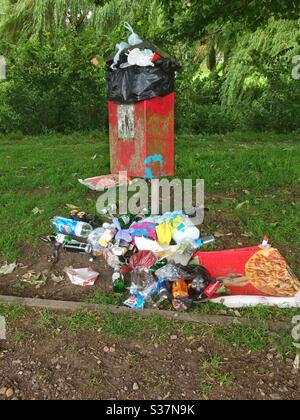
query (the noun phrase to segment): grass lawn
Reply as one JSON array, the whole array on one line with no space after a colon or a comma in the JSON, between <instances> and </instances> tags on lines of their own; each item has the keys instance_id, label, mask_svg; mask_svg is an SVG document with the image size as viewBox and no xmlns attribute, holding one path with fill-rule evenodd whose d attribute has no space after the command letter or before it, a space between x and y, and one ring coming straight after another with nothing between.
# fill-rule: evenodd
<instances>
[{"instance_id":1,"label":"grass lawn","mask_svg":"<svg viewBox=\"0 0 300 420\"><path fill-rule=\"evenodd\" d=\"M86 389L73 392L83 398L95 396L107 397L119 387L115 380L122 374L122 386L130 387L133 376L142 387L137 397L144 398L151 390L151 397L169 395L181 398L177 391L190 385L189 398L217 397L231 398L235 395L250 399L277 396L278 383L294 397L298 392L291 371L296 350L292 342L291 332L287 330L275 334L268 331L264 322L273 320L290 319L300 311L260 307L239 310L240 314L253 322L252 327L203 327L186 323L166 321L157 316L146 320L130 313L119 316L102 313L83 312L65 316L46 311L28 313L23 307L11 308L0 305L0 315L6 316L9 325L7 348L13 359L21 359L32 351L32 360L39 360L33 349L42 354L47 353L47 358L41 361L44 370L37 369L38 386L36 396L45 397L50 390L55 395L56 372L49 361L56 360L56 349L64 348L63 361L76 358L79 368L71 371L64 367L56 374L80 380L78 385L85 384ZM299 276L300 263L299 213L300 207L300 135L243 134L235 133L226 135L203 136L178 135L176 141L176 176L182 178L204 178L207 212L202 229L204 234L219 233L214 248L221 249L259 244L266 233ZM0 208L1 224L0 239L1 259L11 261L21 258L25 246L37 257L40 247L40 237L50 232L50 219L56 215L67 215L66 203L70 203L94 213L97 193L90 192L78 183L78 179L109 173L109 155L107 134L96 132L87 134L57 135L38 137L8 136L0 137ZM121 304L122 297L94 289L89 297L89 302ZM220 311L223 306L208 304L195 306L193 312L211 314ZM19 387L21 397L32 396L32 390L27 387L28 381L26 377ZM118 371L120 353L123 357L124 370L136 366L134 372L130 371L129 377ZM190 376L186 383L179 374L173 384L174 372L183 367ZM169 361L166 357L166 347L171 356L173 352L172 370L168 371ZM1 380L4 385L11 374L3 368ZM137 348L147 349L147 355L137 356ZM106 357L103 348L117 345ZM35 215L32 211L37 206L43 213ZM157 364L153 374L153 358L155 353ZM250 365L254 374L244 375ZM170 338L175 333L178 339L174 341ZM104 372L108 380L102 383ZM94 360L95 348L98 360ZM122 397L122 389L117 396Z\"/></svg>"},{"instance_id":2,"label":"grass lawn","mask_svg":"<svg viewBox=\"0 0 300 420\"><path fill-rule=\"evenodd\" d=\"M176 141L176 176L182 178L205 178L205 189L206 205L211 210L205 221L205 231L224 235L217 240L215 248L237 247L244 245L258 244L266 233L281 251L298 274L300 243L299 233L300 187L300 135L278 135L249 133L224 135L178 135ZM49 219L56 215L67 215L65 204L70 203L81 206L91 212L95 212L96 192L94 197L77 180L82 178L109 173L109 151L107 134L95 132L87 134L57 135L37 137L25 137L20 135L0 136L0 205L1 229L0 240L1 258L10 261L19 257L21 247L25 244L38 245L41 236L49 232ZM42 210L42 214L34 215L32 211L36 207Z\"/></svg>"}]
</instances>

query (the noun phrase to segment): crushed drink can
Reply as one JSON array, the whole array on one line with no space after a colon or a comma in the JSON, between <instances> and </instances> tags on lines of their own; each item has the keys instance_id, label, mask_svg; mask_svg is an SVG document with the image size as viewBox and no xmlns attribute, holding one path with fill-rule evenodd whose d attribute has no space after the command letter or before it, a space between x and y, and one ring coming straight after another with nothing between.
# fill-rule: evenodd
<instances>
[{"instance_id":1,"label":"crushed drink can","mask_svg":"<svg viewBox=\"0 0 300 420\"><path fill-rule=\"evenodd\" d=\"M203 293L206 297L211 298L213 297L218 290L222 285L222 282L217 280L212 280L212 281L204 291Z\"/></svg>"}]
</instances>

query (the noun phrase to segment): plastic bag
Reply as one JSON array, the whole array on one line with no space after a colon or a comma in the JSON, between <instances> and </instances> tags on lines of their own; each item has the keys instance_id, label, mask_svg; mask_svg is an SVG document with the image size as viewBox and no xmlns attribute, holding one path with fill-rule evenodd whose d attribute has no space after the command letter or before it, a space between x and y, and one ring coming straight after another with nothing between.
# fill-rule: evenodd
<instances>
[{"instance_id":1,"label":"plastic bag","mask_svg":"<svg viewBox=\"0 0 300 420\"><path fill-rule=\"evenodd\" d=\"M130 45L128 43L124 42L120 42L120 43L116 45L117 52L114 58L114 62L113 63L111 66L112 69L116 69L116 65L118 64L120 57L121 52L128 48Z\"/></svg>"},{"instance_id":2,"label":"plastic bag","mask_svg":"<svg viewBox=\"0 0 300 420\"><path fill-rule=\"evenodd\" d=\"M176 243L180 243L185 241L188 240L198 240L200 237L200 231L193 223L188 216L185 216L182 221L182 223L178 224L178 225L174 231L173 236L173 238Z\"/></svg>"},{"instance_id":3,"label":"plastic bag","mask_svg":"<svg viewBox=\"0 0 300 420\"><path fill-rule=\"evenodd\" d=\"M172 70L166 73L160 66L156 65L153 67L148 67L130 66L130 67L113 70L108 68L107 72L108 94L109 100L119 103L133 103L156 97L163 97L173 92L175 88L175 72Z\"/></svg>"},{"instance_id":4,"label":"plastic bag","mask_svg":"<svg viewBox=\"0 0 300 420\"><path fill-rule=\"evenodd\" d=\"M110 248L105 248L103 251L103 256L108 266L114 269L119 269L120 271L122 264L122 262L121 262L119 257L113 254L113 253Z\"/></svg>"},{"instance_id":5,"label":"plastic bag","mask_svg":"<svg viewBox=\"0 0 300 420\"><path fill-rule=\"evenodd\" d=\"M130 289L131 293L138 291L142 291L150 286L154 283L154 277L149 273L147 269L137 266L131 273L131 285Z\"/></svg>"},{"instance_id":6,"label":"plastic bag","mask_svg":"<svg viewBox=\"0 0 300 420\"><path fill-rule=\"evenodd\" d=\"M172 259L175 264L179 264L183 266L187 266L195 252L195 248L194 244L190 241L186 241L181 243L178 247L177 251L172 257Z\"/></svg>"},{"instance_id":7,"label":"plastic bag","mask_svg":"<svg viewBox=\"0 0 300 420\"><path fill-rule=\"evenodd\" d=\"M138 48L134 48L136 49L131 50L128 55L128 64L131 65L137 65L141 67L145 67L149 66L154 67L154 63L151 61L154 54L153 55L153 51L151 56L149 53L149 50L141 50Z\"/></svg>"},{"instance_id":8,"label":"plastic bag","mask_svg":"<svg viewBox=\"0 0 300 420\"><path fill-rule=\"evenodd\" d=\"M156 241L143 237L135 237L135 244L139 251L150 251L154 253L158 252L158 253L163 251L163 249Z\"/></svg>"},{"instance_id":9,"label":"plastic bag","mask_svg":"<svg viewBox=\"0 0 300 420\"><path fill-rule=\"evenodd\" d=\"M135 223L131 225L130 231L132 236L135 237L143 237L154 240L154 242L157 238L156 231L156 225L152 223L141 221L142 222Z\"/></svg>"},{"instance_id":10,"label":"plastic bag","mask_svg":"<svg viewBox=\"0 0 300 420\"><path fill-rule=\"evenodd\" d=\"M88 239L88 243L92 246L93 252L95 256L99 256L103 254L103 250L109 246L109 244L115 236L116 232L117 231L112 228L106 229L102 227L102 228L95 229L89 236Z\"/></svg>"},{"instance_id":11,"label":"plastic bag","mask_svg":"<svg viewBox=\"0 0 300 420\"><path fill-rule=\"evenodd\" d=\"M128 39L128 43L133 46L139 44L143 42L139 36L140 35L136 34L131 26L128 22L125 22L123 26L131 32L131 34Z\"/></svg>"},{"instance_id":12,"label":"plastic bag","mask_svg":"<svg viewBox=\"0 0 300 420\"><path fill-rule=\"evenodd\" d=\"M156 230L158 241L161 245L168 245L172 242L172 237L177 228L182 224L184 220L183 216L178 216L174 218L166 221L156 226Z\"/></svg>"},{"instance_id":13,"label":"plastic bag","mask_svg":"<svg viewBox=\"0 0 300 420\"><path fill-rule=\"evenodd\" d=\"M181 279L191 282L196 278L200 276L205 282L206 286L209 284L211 277L208 271L202 266L197 265L183 266L179 264L176 265L172 264L168 264L155 272L156 277L164 279L168 281L175 281Z\"/></svg>"},{"instance_id":14,"label":"plastic bag","mask_svg":"<svg viewBox=\"0 0 300 420\"><path fill-rule=\"evenodd\" d=\"M136 253L130 258L128 266L124 267L123 266L122 272L123 274L132 272L136 267L140 267L148 269L152 267L157 261L156 257L154 256L152 252L148 251L140 251Z\"/></svg>"},{"instance_id":15,"label":"plastic bag","mask_svg":"<svg viewBox=\"0 0 300 420\"><path fill-rule=\"evenodd\" d=\"M167 281L176 281L180 279L184 279L186 275L186 272L180 268L175 265L171 264L168 264L163 267L159 269L155 272L156 277L160 279L163 279Z\"/></svg>"}]
</instances>

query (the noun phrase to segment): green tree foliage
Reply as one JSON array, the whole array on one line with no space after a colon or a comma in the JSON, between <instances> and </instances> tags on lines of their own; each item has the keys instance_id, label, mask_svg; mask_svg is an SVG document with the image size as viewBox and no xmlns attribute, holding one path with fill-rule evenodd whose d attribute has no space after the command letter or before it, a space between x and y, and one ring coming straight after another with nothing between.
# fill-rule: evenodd
<instances>
[{"instance_id":1,"label":"green tree foliage","mask_svg":"<svg viewBox=\"0 0 300 420\"><path fill-rule=\"evenodd\" d=\"M36 37L41 37L46 32L50 32L53 36L63 29L67 30L71 29L81 33L86 27L92 27L98 36L103 35L107 35L113 31L115 27L123 21L125 15L127 20L135 19L139 15L143 17L145 22L147 15L150 21L155 27L155 22L159 21L161 5L159 1L139 0L0 0L0 10L2 10L0 17L0 34L10 39L17 40L21 38Z\"/></svg>"},{"instance_id":2,"label":"green tree foliage","mask_svg":"<svg viewBox=\"0 0 300 420\"><path fill-rule=\"evenodd\" d=\"M260 129L273 129L279 131L293 130L299 128L300 110L300 87L298 82L292 79L292 58L300 53L300 20L276 20L272 17L266 26L258 28L255 32L247 32L239 37L229 59L226 67L224 81L221 91L221 97L223 109L231 109L249 128Z\"/></svg>"},{"instance_id":3,"label":"green tree foliage","mask_svg":"<svg viewBox=\"0 0 300 420\"><path fill-rule=\"evenodd\" d=\"M300 20L277 20L271 19L265 27L258 28L255 32L247 32L238 38L236 45L232 52L226 68L226 76L222 91L223 104L230 106L240 106L240 103L244 100L250 101L256 99L256 93L265 87L269 80L268 78L272 72L272 68L278 66L278 61L286 65L286 70L280 75L284 79L291 79L292 65L292 57L300 53Z\"/></svg>"},{"instance_id":4,"label":"green tree foliage","mask_svg":"<svg viewBox=\"0 0 300 420\"><path fill-rule=\"evenodd\" d=\"M54 48L48 35L41 40L29 40L20 44L10 52L8 63L8 80L0 83L0 103L4 103L6 107L0 108L0 131L10 131L15 128L27 133L39 133L53 131L67 132L100 128L104 128L106 123L106 94L104 73L91 63L91 59L96 55L100 47L95 36L89 32L85 32L79 39L76 33L70 32L66 34L57 34L57 40Z\"/></svg>"},{"instance_id":5,"label":"green tree foliage","mask_svg":"<svg viewBox=\"0 0 300 420\"><path fill-rule=\"evenodd\" d=\"M175 25L175 31L178 37L185 37L197 39L202 36L207 34L207 28L212 24L216 24L220 25L237 22L242 23L244 28L254 30L258 27L266 23L271 16L277 19L297 19L300 14L300 4L298 0L201 0L163 0L163 7L167 16L169 17L170 25Z\"/></svg>"},{"instance_id":6,"label":"green tree foliage","mask_svg":"<svg viewBox=\"0 0 300 420\"><path fill-rule=\"evenodd\" d=\"M176 125L179 130L190 132L224 132L235 128L244 129L287 131L300 130L300 82L292 79L292 57L300 53L300 31L299 26L300 4L297 0L69 0L0 0L0 55L5 54L8 64L7 81L0 81L0 131L20 130L37 133L51 130L68 131L106 126L106 116L105 57L113 52L116 43L129 37L122 24L128 20L143 39L152 41L178 58L185 70L177 76ZM92 57L98 57L99 65L94 67L91 62Z\"/></svg>"}]
</instances>

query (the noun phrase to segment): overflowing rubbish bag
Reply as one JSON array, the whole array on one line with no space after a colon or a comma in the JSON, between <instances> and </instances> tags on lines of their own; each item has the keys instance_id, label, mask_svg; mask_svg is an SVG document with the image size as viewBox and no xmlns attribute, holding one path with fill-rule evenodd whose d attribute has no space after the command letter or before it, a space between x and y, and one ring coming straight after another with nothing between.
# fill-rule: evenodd
<instances>
[{"instance_id":1,"label":"overflowing rubbish bag","mask_svg":"<svg viewBox=\"0 0 300 420\"><path fill-rule=\"evenodd\" d=\"M139 36L135 34L131 26L127 22L124 26L131 32L127 42L121 42L116 45L117 52L107 59L107 73L108 95L109 100L119 103L133 103L159 96L165 96L173 92L175 88L175 72L181 70L181 65L173 58L149 42L143 42Z\"/></svg>"}]
</instances>

